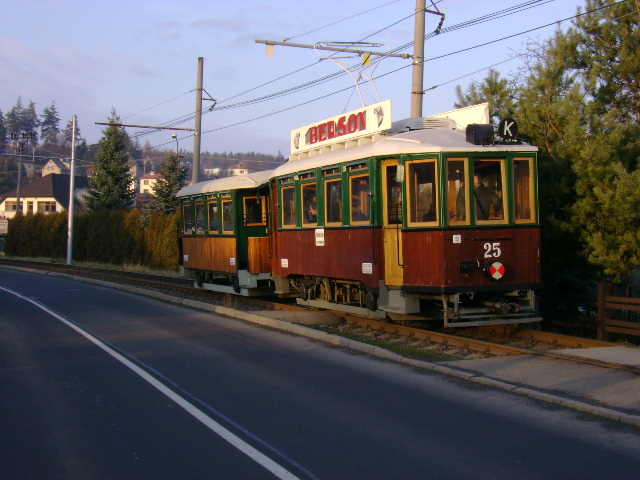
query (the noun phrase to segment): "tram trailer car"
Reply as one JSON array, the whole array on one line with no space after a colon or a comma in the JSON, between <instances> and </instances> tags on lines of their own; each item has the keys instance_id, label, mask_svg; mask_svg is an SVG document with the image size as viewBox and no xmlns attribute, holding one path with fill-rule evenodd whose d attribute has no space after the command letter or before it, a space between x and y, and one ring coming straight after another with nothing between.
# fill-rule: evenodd
<instances>
[{"instance_id":1,"label":"tram trailer car","mask_svg":"<svg viewBox=\"0 0 640 480\"><path fill-rule=\"evenodd\" d=\"M227 276L237 292L248 295L267 278L274 294L298 296L298 303L402 320L421 318L440 319L447 327L538 322L535 290L540 287L540 235L537 204L537 148L514 141L496 143L491 125L471 125L464 131L454 129L450 120L415 119L394 123L391 131L294 156L285 164L257 178L249 188L230 183L226 193L212 181L182 189L185 225L182 241L185 271L194 275L198 284L217 290L212 280ZM247 198L270 198L260 206L266 219L259 232L262 267L257 269L249 265L250 255L240 251L253 241ZM235 230L198 231L199 222L206 226L207 200L218 196L217 209L224 209L220 199L230 198ZM214 248L215 243L206 244L203 239L224 236L235 239L237 258L220 251L200 254L199 247Z\"/></svg>"},{"instance_id":2,"label":"tram trailer car","mask_svg":"<svg viewBox=\"0 0 640 480\"><path fill-rule=\"evenodd\" d=\"M265 171L202 182L185 187L177 193L182 200L181 268L184 276L195 279L196 285L206 289L249 296L273 293L271 278L271 260L268 221L269 188L268 183L271 172Z\"/></svg>"}]
</instances>

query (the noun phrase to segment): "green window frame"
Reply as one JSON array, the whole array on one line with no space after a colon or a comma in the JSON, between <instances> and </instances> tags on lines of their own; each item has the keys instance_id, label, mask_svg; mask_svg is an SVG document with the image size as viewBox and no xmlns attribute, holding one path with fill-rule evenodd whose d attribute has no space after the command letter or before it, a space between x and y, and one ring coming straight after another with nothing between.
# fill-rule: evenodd
<instances>
[{"instance_id":1,"label":"green window frame","mask_svg":"<svg viewBox=\"0 0 640 480\"><path fill-rule=\"evenodd\" d=\"M468 158L460 157L452 157L446 159L446 176L447 203L448 225L470 225L469 202L469 189L465 187L468 182L468 166L469 162Z\"/></svg>"},{"instance_id":2,"label":"green window frame","mask_svg":"<svg viewBox=\"0 0 640 480\"><path fill-rule=\"evenodd\" d=\"M281 187L281 196L280 200L281 208L282 228L295 228L297 225L297 219L296 198L295 185Z\"/></svg>"},{"instance_id":3,"label":"green window frame","mask_svg":"<svg viewBox=\"0 0 640 480\"><path fill-rule=\"evenodd\" d=\"M409 226L417 227L420 226L437 226L439 223L439 195L437 162L435 158L429 159L409 161L405 163L407 179L407 213L408 217L407 222Z\"/></svg>"},{"instance_id":4,"label":"green window frame","mask_svg":"<svg viewBox=\"0 0 640 480\"><path fill-rule=\"evenodd\" d=\"M349 208L351 225L362 225L369 224L371 219L370 202L370 178L368 173L365 174L349 176L349 184L350 204Z\"/></svg>"},{"instance_id":5,"label":"green window frame","mask_svg":"<svg viewBox=\"0 0 640 480\"><path fill-rule=\"evenodd\" d=\"M508 214L506 164L506 158L474 158L473 163L473 191L474 217L476 225L495 224L507 224L509 218Z\"/></svg>"},{"instance_id":6,"label":"green window frame","mask_svg":"<svg viewBox=\"0 0 640 480\"><path fill-rule=\"evenodd\" d=\"M222 222L222 230L223 234L234 234L233 208L233 204L232 199L228 197L228 198L221 198Z\"/></svg>"},{"instance_id":7,"label":"green window frame","mask_svg":"<svg viewBox=\"0 0 640 480\"><path fill-rule=\"evenodd\" d=\"M214 195L207 197L208 201L207 205L208 221L208 229L209 233L219 233L220 221L219 208L218 203L218 199Z\"/></svg>"},{"instance_id":8,"label":"green window frame","mask_svg":"<svg viewBox=\"0 0 640 480\"><path fill-rule=\"evenodd\" d=\"M534 171L534 159L531 157L516 157L512 159L513 167L513 186L514 208L514 220L516 224L533 223L537 222L537 212L535 194Z\"/></svg>"}]
</instances>

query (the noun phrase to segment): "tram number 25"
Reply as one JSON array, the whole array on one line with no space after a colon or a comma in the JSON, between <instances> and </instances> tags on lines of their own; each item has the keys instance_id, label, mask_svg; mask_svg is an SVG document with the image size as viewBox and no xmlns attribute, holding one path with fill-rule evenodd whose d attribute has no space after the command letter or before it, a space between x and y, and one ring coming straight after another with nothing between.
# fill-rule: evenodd
<instances>
[{"instance_id":1,"label":"tram number 25","mask_svg":"<svg viewBox=\"0 0 640 480\"><path fill-rule=\"evenodd\" d=\"M484 258L496 258L500 257L502 253L499 242L491 243L488 242L484 244Z\"/></svg>"}]
</instances>

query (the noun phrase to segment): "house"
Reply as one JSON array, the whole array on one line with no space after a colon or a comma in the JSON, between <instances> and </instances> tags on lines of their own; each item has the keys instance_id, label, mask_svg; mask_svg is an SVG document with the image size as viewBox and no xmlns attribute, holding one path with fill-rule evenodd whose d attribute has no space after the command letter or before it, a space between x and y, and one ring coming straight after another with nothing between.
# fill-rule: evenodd
<instances>
[{"instance_id":1,"label":"house","mask_svg":"<svg viewBox=\"0 0 640 480\"><path fill-rule=\"evenodd\" d=\"M42 178L50 174L61 174L70 175L70 163L57 159L50 159L44 166L41 171Z\"/></svg>"},{"instance_id":2,"label":"house","mask_svg":"<svg viewBox=\"0 0 640 480\"><path fill-rule=\"evenodd\" d=\"M155 190L155 185L159 178L163 178L162 174L157 174L152 171L152 173L141 176L139 180L140 184L140 193L144 194L153 195Z\"/></svg>"},{"instance_id":3,"label":"house","mask_svg":"<svg viewBox=\"0 0 640 480\"><path fill-rule=\"evenodd\" d=\"M53 173L41 178L33 183L22 185L20 191L20 197L21 209L23 213L46 213L67 210L69 203L70 179L70 175L58 174ZM0 203L0 216L7 218L11 218L16 215L17 205L17 194L15 188L5 196ZM82 204L78 199L77 195L79 191L85 189L88 185L87 177L75 176L75 192L74 196L77 208L82 208Z\"/></svg>"}]
</instances>

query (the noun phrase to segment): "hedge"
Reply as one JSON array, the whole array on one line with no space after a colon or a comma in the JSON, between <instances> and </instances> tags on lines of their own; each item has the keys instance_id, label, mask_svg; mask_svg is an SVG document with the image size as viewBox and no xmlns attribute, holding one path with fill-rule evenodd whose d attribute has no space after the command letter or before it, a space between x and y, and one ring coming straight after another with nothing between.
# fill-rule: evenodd
<instances>
[{"instance_id":1,"label":"hedge","mask_svg":"<svg viewBox=\"0 0 640 480\"><path fill-rule=\"evenodd\" d=\"M154 269L172 270L177 271L179 266L179 213L165 217L156 211L134 210L108 210L84 213L75 216L74 227L73 260L80 262L94 262L115 265L139 265ZM5 253L11 256L59 259L66 259L68 228L68 219L66 211L46 214L41 213L18 215L9 220L8 233L6 238Z\"/></svg>"}]
</instances>

